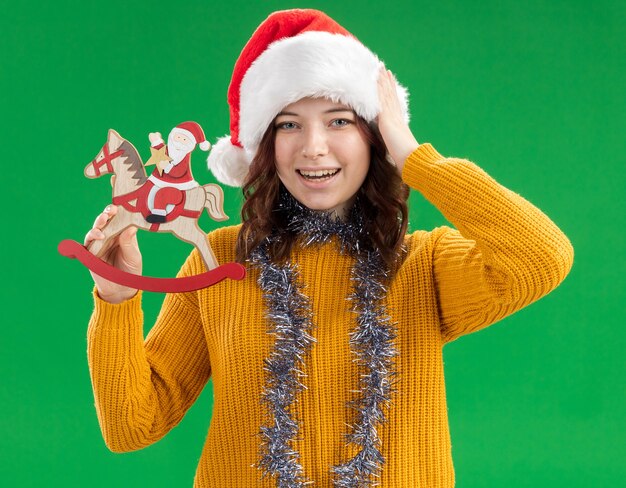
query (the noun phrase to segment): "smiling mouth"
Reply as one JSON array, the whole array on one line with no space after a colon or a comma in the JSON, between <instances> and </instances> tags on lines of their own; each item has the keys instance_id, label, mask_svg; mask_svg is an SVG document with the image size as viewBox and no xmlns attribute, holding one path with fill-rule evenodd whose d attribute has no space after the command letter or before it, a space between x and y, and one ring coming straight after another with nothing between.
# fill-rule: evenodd
<instances>
[{"instance_id":1,"label":"smiling mouth","mask_svg":"<svg viewBox=\"0 0 626 488\"><path fill-rule=\"evenodd\" d=\"M322 181L327 180L331 178L337 174L341 169L327 169L325 170L308 171L302 170L296 170L297 173L305 179L311 181Z\"/></svg>"}]
</instances>

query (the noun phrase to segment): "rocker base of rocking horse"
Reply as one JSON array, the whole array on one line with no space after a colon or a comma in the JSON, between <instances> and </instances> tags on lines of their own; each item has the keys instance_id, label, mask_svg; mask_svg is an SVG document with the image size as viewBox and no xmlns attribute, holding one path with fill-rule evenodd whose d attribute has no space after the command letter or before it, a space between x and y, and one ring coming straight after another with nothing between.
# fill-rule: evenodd
<instances>
[{"instance_id":1,"label":"rocker base of rocking horse","mask_svg":"<svg viewBox=\"0 0 626 488\"><path fill-rule=\"evenodd\" d=\"M179 278L160 278L143 276L125 272L106 263L88 251L86 247L74 240L67 239L60 242L58 246L58 252L62 255L72 259L76 259L93 272L106 279L121 285L146 291L167 293L195 291L218 283L226 278L237 280L243 279L246 273L244 265L233 262L224 264L214 269L198 275Z\"/></svg>"}]
</instances>

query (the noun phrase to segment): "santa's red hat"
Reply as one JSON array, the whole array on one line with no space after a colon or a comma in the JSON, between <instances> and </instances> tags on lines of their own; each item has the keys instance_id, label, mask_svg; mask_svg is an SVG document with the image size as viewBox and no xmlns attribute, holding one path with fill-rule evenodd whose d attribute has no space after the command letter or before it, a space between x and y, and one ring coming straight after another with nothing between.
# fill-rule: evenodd
<instances>
[{"instance_id":1,"label":"santa's red hat","mask_svg":"<svg viewBox=\"0 0 626 488\"><path fill-rule=\"evenodd\" d=\"M208 151L211 147L210 143L206 140L204 132L200 125L197 123L192 121L188 121L177 125L171 132L173 133L177 132L182 133L199 145L200 149L204 151Z\"/></svg>"},{"instance_id":2,"label":"santa's red hat","mask_svg":"<svg viewBox=\"0 0 626 488\"><path fill-rule=\"evenodd\" d=\"M241 186L264 133L277 114L286 106L305 97L325 97L349 105L359 116L373 123L380 110L377 88L380 64L378 57L341 26L321 11L309 9L295 9L274 12L259 26L243 49L235 65L228 93L228 101L230 108L230 134L217 140L208 158L209 167L220 182L234 186ZM406 121L409 120L407 90L398 84L397 90Z\"/></svg>"}]
</instances>

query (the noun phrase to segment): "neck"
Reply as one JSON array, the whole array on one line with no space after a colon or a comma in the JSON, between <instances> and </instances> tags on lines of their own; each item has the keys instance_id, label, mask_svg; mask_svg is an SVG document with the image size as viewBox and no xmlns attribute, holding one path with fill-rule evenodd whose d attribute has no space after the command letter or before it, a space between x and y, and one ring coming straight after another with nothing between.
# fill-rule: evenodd
<instances>
[{"instance_id":1,"label":"neck","mask_svg":"<svg viewBox=\"0 0 626 488\"><path fill-rule=\"evenodd\" d=\"M351 199L346 202L328 210L321 210L315 212L326 212L332 220L346 220L349 218L350 212L356 201L356 194Z\"/></svg>"}]
</instances>

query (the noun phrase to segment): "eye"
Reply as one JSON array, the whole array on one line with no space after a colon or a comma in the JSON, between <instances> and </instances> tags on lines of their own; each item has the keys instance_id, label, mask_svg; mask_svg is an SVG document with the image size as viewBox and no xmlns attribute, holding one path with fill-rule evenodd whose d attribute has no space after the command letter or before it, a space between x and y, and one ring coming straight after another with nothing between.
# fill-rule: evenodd
<instances>
[{"instance_id":1,"label":"eye","mask_svg":"<svg viewBox=\"0 0 626 488\"><path fill-rule=\"evenodd\" d=\"M333 125L336 127L344 127L353 123L352 121L348 119L344 119L340 118L341 119L334 119L331 123L331 125Z\"/></svg>"},{"instance_id":2,"label":"eye","mask_svg":"<svg viewBox=\"0 0 626 488\"><path fill-rule=\"evenodd\" d=\"M293 122L284 122L276 124L276 128L280 130L280 129L287 130L294 129L297 127L295 123Z\"/></svg>"}]
</instances>

